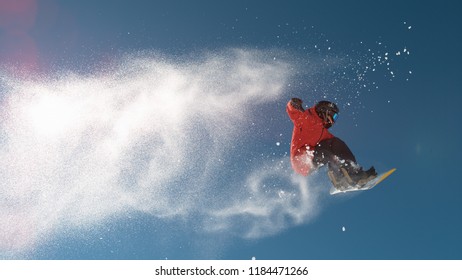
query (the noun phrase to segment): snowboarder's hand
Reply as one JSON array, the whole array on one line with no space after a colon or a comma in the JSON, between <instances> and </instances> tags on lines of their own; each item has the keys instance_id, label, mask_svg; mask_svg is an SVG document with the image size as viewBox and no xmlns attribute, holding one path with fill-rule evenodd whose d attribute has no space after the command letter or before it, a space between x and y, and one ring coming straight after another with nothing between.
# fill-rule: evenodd
<instances>
[{"instance_id":1,"label":"snowboarder's hand","mask_svg":"<svg viewBox=\"0 0 462 280\"><path fill-rule=\"evenodd\" d=\"M294 108L303 112L304 110L302 105L303 101L301 99L297 98L291 98L291 104Z\"/></svg>"}]
</instances>

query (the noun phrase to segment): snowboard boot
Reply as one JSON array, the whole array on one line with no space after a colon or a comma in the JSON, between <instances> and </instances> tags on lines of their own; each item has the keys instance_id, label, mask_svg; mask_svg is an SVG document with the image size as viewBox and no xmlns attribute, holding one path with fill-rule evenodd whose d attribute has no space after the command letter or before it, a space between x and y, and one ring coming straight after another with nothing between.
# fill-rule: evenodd
<instances>
[{"instance_id":1,"label":"snowboard boot","mask_svg":"<svg viewBox=\"0 0 462 280\"><path fill-rule=\"evenodd\" d=\"M360 188L363 187L366 183L373 179L377 176L377 173L374 167L372 167L365 171L361 168L358 170L349 174L348 174L344 168L342 172L346 173L346 178L348 175L349 180L351 180L350 184L355 185L356 185Z\"/></svg>"},{"instance_id":2,"label":"snowboard boot","mask_svg":"<svg viewBox=\"0 0 462 280\"><path fill-rule=\"evenodd\" d=\"M348 179L343 175L341 175L337 172L332 171L334 170L328 170L328 176L330 180L334 187L340 191L343 191L350 187L351 184L350 183Z\"/></svg>"}]
</instances>

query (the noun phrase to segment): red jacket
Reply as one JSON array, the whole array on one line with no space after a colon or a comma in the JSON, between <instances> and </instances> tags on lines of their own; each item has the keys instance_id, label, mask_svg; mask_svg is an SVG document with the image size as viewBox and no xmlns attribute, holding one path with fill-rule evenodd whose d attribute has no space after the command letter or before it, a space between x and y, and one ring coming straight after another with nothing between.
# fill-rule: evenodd
<instances>
[{"instance_id":1,"label":"red jacket","mask_svg":"<svg viewBox=\"0 0 462 280\"><path fill-rule=\"evenodd\" d=\"M298 173L305 176L310 173L312 165L312 153L307 152L313 150L316 145L323 140L335 137L324 127L322 119L316 113L314 106L304 111L294 108L289 100L286 109L287 113L294 124L290 151L292 168Z\"/></svg>"}]
</instances>

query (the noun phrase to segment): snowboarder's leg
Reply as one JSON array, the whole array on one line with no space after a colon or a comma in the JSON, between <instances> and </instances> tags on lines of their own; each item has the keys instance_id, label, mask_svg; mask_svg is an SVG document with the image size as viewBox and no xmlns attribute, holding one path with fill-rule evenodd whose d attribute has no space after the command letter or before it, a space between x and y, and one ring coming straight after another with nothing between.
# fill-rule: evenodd
<instances>
[{"instance_id":1,"label":"snowboarder's leg","mask_svg":"<svg viewBox=\"0 0 462 280\"><path fill-rule=\"evenodd\" d=\"M313 157L313 162L316 166L323 165L329 165L333 169L337 168L336 172L339 172L339 175L341 175L340 167L346 168L348 172L352 172L358 168L355 157L349 148L341 139L335 137L330 139L324 140L322 141L315 147Z\"/></svg>"},{"instance_id":2,"label":"snowboarder's leg","mask_svg":"<svg viewBox=\"0 0 462 280\"><path fill-rule=\"evenodd\" d=\"M313 165L318 166L326 165L328 168L328 176L333 185L338 189L343 189L347 187L353 183L349 177L344 177L344 173L341 169L345 170L345 166L348 165L352 166L350 162L356 163L355 158L351 151L346 145L345 143L338 138L333 138L322 141L315 147L313 155Z\"/></svg>"},{"instance_id":3,"label":"snowboarder's leg","mask_svg":"<svg viewBox=\"0 0 462 280\"><path fill-rule=\"evenodd\" d=\"M327 148L331 150L332 154L334 155L341 160L352 163L356 164L356 159L355 157L345 142L344 142L340 139L336 137L334 137L334 138L323 141L319 144L323 145L321 144L326 141L327 143Z\"/></svg>"},{"instance_id":4,"label":"snowboarder's leg","mask_svg":"<svg viewBox=\"0 0 462 280\"><path fill-rule=\"evenodd\" d=\"M353 185L360 184L376 176L375 170L372 166L369 170L365 171L357 164L355 157L347 145L340 139L336 137L322 141L315 147L313 161L314 165L328 165L329 171L328 175L334 185L338 188L347 185Z\"/></svg>"}]
</instances>

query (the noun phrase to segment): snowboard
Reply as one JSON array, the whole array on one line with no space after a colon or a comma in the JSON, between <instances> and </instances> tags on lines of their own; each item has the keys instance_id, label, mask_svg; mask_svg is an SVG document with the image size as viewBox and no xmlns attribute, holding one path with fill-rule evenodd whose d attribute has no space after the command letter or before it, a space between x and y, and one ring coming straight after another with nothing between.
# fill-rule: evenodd
<instances>
[{"instance_id":1,"label":"snowboard","mask_svg":"<svg viewBox=\"0 0 462 280\"><path fill-rule=\"evenodd\" d=\"M362 191L371 189L377 185L393 173L396 169L397 168L394 168L390 170L382 173L362 186L358 185L350 186L345 189L341 190L338 189L333 186L330 190L330 194L333 195L338 193L342 193L356 191Z\"/></svg>"}]
</instances>

